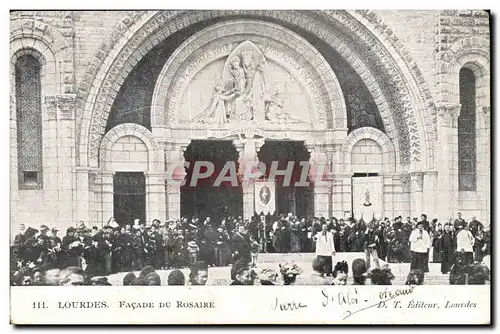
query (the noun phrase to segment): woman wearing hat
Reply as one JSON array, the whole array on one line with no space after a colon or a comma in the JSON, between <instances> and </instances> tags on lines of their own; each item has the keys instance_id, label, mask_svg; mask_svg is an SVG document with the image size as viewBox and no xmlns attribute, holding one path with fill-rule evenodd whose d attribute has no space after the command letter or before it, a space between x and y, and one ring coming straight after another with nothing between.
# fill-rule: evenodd
<instances>
[{"instance_id":1,"label":"woman wearing hat","mask_svg":"<svg viewBox=\"0 0 500 334\"><path fill-rule=\"evenodd\" d=\"M421 221L417 223L417 228L411 232L409 240L411 244L410 246L411 254L411 265L410 270L420 270L423 272L428 272L428 266L427 262L428 258L428 251L431 246L431 242L430 237L428 233L424 228L424 223Z\"/></svg>"}]
</instances>

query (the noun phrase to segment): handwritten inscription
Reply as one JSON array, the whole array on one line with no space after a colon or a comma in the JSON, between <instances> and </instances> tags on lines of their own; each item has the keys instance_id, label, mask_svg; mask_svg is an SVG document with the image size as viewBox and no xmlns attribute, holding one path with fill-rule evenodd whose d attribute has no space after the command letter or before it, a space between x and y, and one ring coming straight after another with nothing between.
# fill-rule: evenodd
<instances>
[{"instance_id":1,"label":"handwritten inscription","mask_svg":"<svg viewBox=\"0 0 500 334\"><path fill-rule=\"evenodd\" d=\"M359 309L353 311L349 309L346 311L343 317L344 320L353 315L374 307L381 308L388 308L387 302L393 300L393 308L401 308L401 302L394 299L413 293L415 286L410 285L403 288L396 289L394 290L386 289L378 294L378 299L373 303L371 303L366 306ZM351 298L346 299L352 303L345 303L347 305L357 305L359 302L358 298ZM342 303L344 303L343 299ZM340 299L339 302L340 305Z\"/></svg>"},{"instance_id":2,"label":"handwritten inscription","mask_svg":"<svg viewBox=\"0 0 500 334\"><path fill-rule=\"evenodd\" d=\"M276 297L275 301L272 307L273 310L286 311L294 311L303 308L307 308L308 306L302 302L296 301L290 301L292 302L286 301L284 302L280 301L278 297Z\"/></svg>"},{"instance_id":3,"label":"handwritten inscription","mask_svg":"<svg viewBox=\"0 0 500 334\"><path fill-rule=\"evenodd\" d=\"M413 293L415 286L411 285L401 289L396 289L395 291L391 291L387 289L379 293L379 297L381 300L386 299L392 299L399 296L406 295Z\"/></svg>"},{"instance_id":4,"label":"handwritten inscription","mask_svg":"<svg viewBox=\"0 0 500 334\"><path fill-rule=\"evenodd\" d=\"M359 304L358 291L356 288L349 288L345 291L341 291L336 294L329 294L329 289L322 289L321 294L322 292L322 306L325 307L332 304L329 303L333 303L336 305L355 305Z\"/></svg>"}]
</instances>

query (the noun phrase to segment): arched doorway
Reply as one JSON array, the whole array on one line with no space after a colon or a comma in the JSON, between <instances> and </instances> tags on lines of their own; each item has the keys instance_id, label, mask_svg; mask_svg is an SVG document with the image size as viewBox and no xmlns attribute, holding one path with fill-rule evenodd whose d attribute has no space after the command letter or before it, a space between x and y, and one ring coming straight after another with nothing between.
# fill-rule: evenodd
<instances>
[{"instance_id":1,"label":"arched doorway","mask_svg":"<svg viewBox=\"0 0 500 334\"><path fill-rule=\"evenodd\" d=\"M228 216L233 216L235 217L243 215L243 197L241 184L238 180L236 185L229 181L216 182L219 176L228 176L233 172L237 171L238 165L238 152L230 140L192 140L184 154L185 160L190 164L186 171L187 173L184 184L181 188L181 217L191 217L196 216L202 219L209 216L213 219L218 220ZM210 167L206 167L206 164L213 164L213 171L210 176L202 177L205 173L209 172ZM231 163L234 168L228 167ZM222 171L225 175L220 175Z\"/></svg>"},{"instance_id":2,"label":"arched doorway","mask_svg":"<svg viewBox=\"0 0 500 334\"><path fill-rule=\"evenodd\" d=\"M275 179L276 183L276 214L286 214L291 213L300 217L312 216L314 213L314 194L309 174L305 179L304 176L309 171L303 171L304 164L309 161L310 154L305 147L303 142L295 141L266 140L258 153L258 159L266 165L266 171L262 178L266 179L272 176L272 166L274 161L277 171ZM290 173L289 182L286 175L282 175L285 170ZM310 184L306 186L300 185L301 181L306 181Z\"/></svg>"}]
</instances>

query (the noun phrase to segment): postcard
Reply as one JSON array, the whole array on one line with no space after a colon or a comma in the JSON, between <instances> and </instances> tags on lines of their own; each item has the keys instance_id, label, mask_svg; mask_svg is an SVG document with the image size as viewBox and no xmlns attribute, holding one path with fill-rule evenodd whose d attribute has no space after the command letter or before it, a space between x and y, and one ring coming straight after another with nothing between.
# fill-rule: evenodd
<instances>
[{"instance_id":1,"label":"postcard","mask_svg":"<svg viewBox=\"0 0 500 334\"><path fill-rule=\"evenodd\" d=\"M490 11L481 10L232 10L10 11L10 259L11 323L16 325L67 324L491 324L490 75Z\"/></svg>"}]
</instances>

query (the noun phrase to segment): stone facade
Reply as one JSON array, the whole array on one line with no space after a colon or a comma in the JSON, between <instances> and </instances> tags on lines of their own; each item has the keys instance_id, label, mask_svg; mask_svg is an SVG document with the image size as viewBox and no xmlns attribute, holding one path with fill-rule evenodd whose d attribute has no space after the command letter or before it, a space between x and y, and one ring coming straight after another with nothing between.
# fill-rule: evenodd
<instances>
[{"instance_id":1,"label":"stone facade","mask_svg":"<svg viewBox=\"0 0 500 334\"><path fill-rule=\"evenodd\" d=\"M466 220L474 215L486 224L490 224L490 53L489 17L486 12L473 10L437 11L213 11L11 12L11 218L13 235L21 222L37 225L43 223L63 229L81 220L100 225L113 215L113 174L120 171L141 171L146 175L146 220L176 218L180 215L180 186L168 178L169 168L184 164L183 154L192 139L230 139L244 161L256 161L258 151L266 139L303 141L313 160L328 165L326 182L314 185L314 210L316 214L340 217L353 210L353 174L360 172L376 173L381 181L381 200L384 216L416 216L423 212L442 221L462 210ZM199 123L191 121L210 100L217 76L228 76L227 61L239 48L261 52L267 66L263 76L276 87L276 95L261 108L276 108L282 100L281 111L296 121L274 122L233 122L227 125ZM43 165L43 186L34 190L19 187L15 61L25 54L32 54L41 63L41 94ZM464 67L472 70L476 78L476 123L477 187L475 191L460 191L458 185L458 139L457 120L460 113L459 71ZM243 187L244 216L251 215L254 202L253 188ZM148 123L126 115L131 100L136 108L147 108ZM144 74L155 84L149 91L130 89Z\"/></svg>"}]
</instances>

